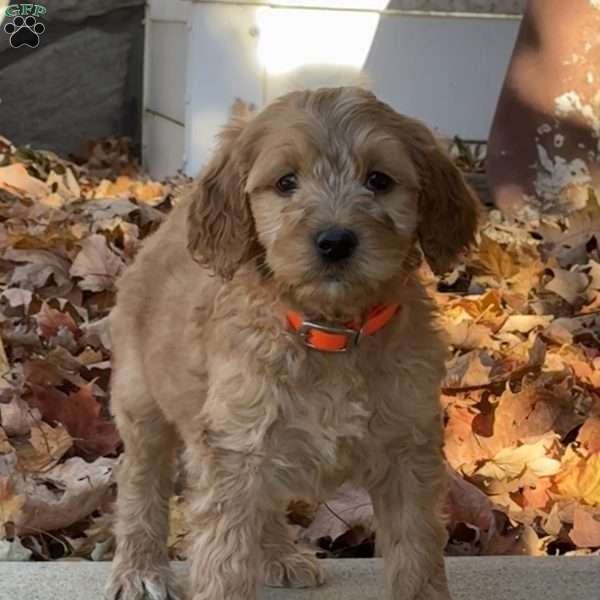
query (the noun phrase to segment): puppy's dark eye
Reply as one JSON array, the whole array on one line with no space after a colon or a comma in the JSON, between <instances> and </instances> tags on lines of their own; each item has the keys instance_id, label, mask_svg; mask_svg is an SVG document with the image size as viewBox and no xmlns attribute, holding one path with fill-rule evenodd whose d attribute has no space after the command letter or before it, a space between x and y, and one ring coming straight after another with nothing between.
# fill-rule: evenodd
<instances>
[{"instance_id":1,"label":"puppy's dark eye","mask_svg":"<svg viewBox=\"0 0 600 600\"><path fill-rule=\"evenodd\" d=\"M366 182L366 186L370 191L377 192L383 192L390 188L392 184L392 179L387 175L381 172L377 171L372 171L368 174Z\"/></svg>"},{"instance_id":2,"label":"puppy's dark eye","mask_svg":"<svg viewBox=\"0 0 600 600\"><path fill-rule=\"evenodd\" d=\"M276 183L276 187L279 192L283 194L290 194L297 189L297 182L296 175L292 173L289 173L280 178Z\"/></svg>"}]
</instances>

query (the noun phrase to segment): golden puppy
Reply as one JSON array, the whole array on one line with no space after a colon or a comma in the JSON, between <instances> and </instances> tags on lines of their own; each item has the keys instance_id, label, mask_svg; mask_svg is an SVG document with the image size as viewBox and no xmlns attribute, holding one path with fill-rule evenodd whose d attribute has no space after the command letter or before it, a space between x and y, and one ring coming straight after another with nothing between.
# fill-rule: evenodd
<instances>
[{"instance_id":1,"label":"golden puppy","mask_svg":"<svg viewBox=\"0 0 600 600\"><path fill-rule=\"evenodd\" d=\"M179 441L183 442L190 488L190 524L193 530L191 593L192 600L254 600L260 580L270 585L302 587L322 584L323 572L315 558L299 553L287 529L283 512L290 497L324 496L349 477L370 491L378 524L377 539L385 560L386 597L391 600L448 600L443 558L445 530L440 514L445 478L439 396L446 351L434 322L434 310L414 272L418 241L433 269L443 272L474 239L478 208L462 177L421 123L400 115L367 91L349 87L287 94L250 119L234 117L221 136L220 145L190 198L180 203L163 226L150 238L120 283L118 301L110 320L115 356L111 406L126 447L120 474L116 531L118 546L107 597L124 600L180 598L167 561L168 500L172 491L174 454Z\"/></svg>"}]
</instances>

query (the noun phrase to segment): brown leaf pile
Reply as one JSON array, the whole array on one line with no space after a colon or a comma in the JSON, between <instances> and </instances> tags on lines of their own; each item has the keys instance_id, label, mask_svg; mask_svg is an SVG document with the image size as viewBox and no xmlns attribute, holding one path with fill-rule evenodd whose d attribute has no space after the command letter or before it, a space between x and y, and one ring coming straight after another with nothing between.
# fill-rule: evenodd
<instances>
[{"instance_id":1,"label":"brown leaf pile","mask_svg":"<svg viewBox=\"0 0 600 600\"><path fill-rule=\"evenodd\" d=\"M2 338L0 353L0 560L16 557L46 559L74 555L90 556L97 548L89 543L95 531L94 519L105 512L114 495L114 470L120 450L120 440L107 412L110 369L110 346L105 320L114 302L116 279L135 254L141 239L158 226L171 205L173 184L162 184L143 177L124 140L109 139L89 146L78 163L60 159L52 153L16 147L0 137L0 313Z\"/></svg>"},{"instance_id":2,"label":"brown leaf pile","mask_svg":"<svg viewBox=\"0 0 600 600\"><path fill-rule=\"evenodd\" d=\"M0 478L0 561L76 557L99 559L111 555L111 540L107 529L114 492L114 473L121 447L107 411L110 369L110 347L105 320L113 304L116 279L134 257L141 240L158 226L186 179L160 183L144 178L123 139L91 144L74 163L49 153L19 148L0 137ZM443 281L429 280L453 349L443 390L450 485L447 507L451 554L539 554L598 551L600 540L600 205L591 192L586 208L566 217L548 217L536 222L509 224L492 211L481 233L479 250ZM372 508L367 494L346 484L331 501L316 506L300 500L290 506L290 520L298 525L299 537L329 556L370 556L374 553ZM184 557L183 543L187 534L181 497L171 503L172 529L169 543L173 557Z\"/></svg>"}]
</instances>

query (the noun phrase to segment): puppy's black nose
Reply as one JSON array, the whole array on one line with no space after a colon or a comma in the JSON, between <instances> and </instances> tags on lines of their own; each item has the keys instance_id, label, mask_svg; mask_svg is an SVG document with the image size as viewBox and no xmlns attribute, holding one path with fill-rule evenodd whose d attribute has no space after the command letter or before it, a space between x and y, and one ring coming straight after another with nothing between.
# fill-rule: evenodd
<instances>
[{"instance_id":1,"label":"puppy's black nose","mask_svg":"<svg viewBox=\"0 0 600 600\"><path fill-rule=\"evenodd\" d=\"M316 238L316 245L319 253L323 260L330 262L336 262L350 257L353 253L358 243L357 237L351 230L333 227L319 233Z\"/></svg>"}]
</instances>

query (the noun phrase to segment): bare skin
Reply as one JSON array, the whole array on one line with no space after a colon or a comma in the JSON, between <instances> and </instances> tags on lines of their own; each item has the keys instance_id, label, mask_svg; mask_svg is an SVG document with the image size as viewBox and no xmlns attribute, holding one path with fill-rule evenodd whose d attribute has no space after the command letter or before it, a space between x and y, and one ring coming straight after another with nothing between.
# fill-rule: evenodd
<instances>
[{"instance_id":1,"label":"bare skin","mask_svg":"<svg viewBox=\"0 0 600 600\"><path fill-rule=\"evenodd\" d=\"M588 186L600 184L600 34L600 10L589 0L529 0L498 104L489 140L488 157L488 179L495 204L508 216L517 216L535 195L540 203L532 203L543 210L569 211L580 207L587 197Z\"/></svg>"}]
</instances>

